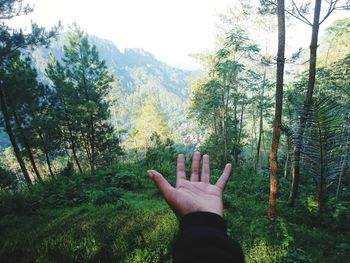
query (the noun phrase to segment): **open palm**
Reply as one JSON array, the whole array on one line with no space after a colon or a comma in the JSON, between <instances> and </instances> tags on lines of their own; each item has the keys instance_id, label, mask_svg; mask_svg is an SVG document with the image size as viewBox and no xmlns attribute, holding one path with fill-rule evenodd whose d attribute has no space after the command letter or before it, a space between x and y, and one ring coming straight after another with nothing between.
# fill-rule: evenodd
<instances>
[{"instance_id":1,"label":"open palm","mask_svg":"<svg viewBox=\"0 0 350 263\"><path fill-rule=\"evenodd\" d=\"M150 176L166 201L178 217L182 217L192 212L211 212L223 216L223 203L222 199L223 191L231 173L231 164L226 165L222 175L218 180L215 185L209 184L210 172L209 155L203 155L201 176L199 172L200 168L201 154L195 151L192 161L190 180L187 180L185 172L185 160L184 155L180 154L177 159L176 178L176 187L171 186L165 178L161 174L154 170L147 171Z\"/></svg>"}]
</instances>

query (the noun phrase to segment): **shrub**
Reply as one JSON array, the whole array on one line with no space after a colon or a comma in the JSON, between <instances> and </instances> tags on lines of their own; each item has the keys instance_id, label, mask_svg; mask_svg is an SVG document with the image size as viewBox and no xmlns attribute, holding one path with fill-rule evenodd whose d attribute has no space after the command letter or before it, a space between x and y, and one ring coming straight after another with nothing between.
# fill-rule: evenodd
<instances>
[{"instance_id":1,"label":"shrub","mask_svg":"<svg viewBox=\"0 0 350 263\"><path fill-rule=\"evenodd\" d=\"M31 213L33 209L33 207L32 200L27 192L22 192L24 193L2 193L0 196L0 217L7 215L14 214L24 214Z\"/></svg>"},{"instance_id":2,"label":"shrub","mask_svg":"<svg viewBox=\"0 0 350 263\"><path fill-rule=\"evenodd\" d=\"M117 187L129 190L136 189L140 187L141 186L141 182L139 178L133 173L128 171L120 171L122 172L118 172L112 179L112 185L116 186Z\"/></svg>"},{"instance_id":3,"label":"shrub","mask_svg":"<svg viewBox=\"0 0 350 263\"><path fill-rule=\"evenodd\" d=\"M0 167L0 190L14 189L17 185L17 178L15 174L11 171L2 167Z\"/></svg>"},{"instance_id":4,"label":"shrub","mask_svg":"<svg viewBox=\"0 0 350 263\"><path fill-rule=\"evenodd\" d=\"M69 177L73 175L74 171L74 168L72 162L68 161L66 165L60 173L61 176Z\"/></svg>"},{"instance_id":5,"label":"shrub","mask_svg":"<svg viewBox=\"0 0 350 263\"><path fill-rule=\"evenodd\" d=\"M70 177L62 177L57 180L51 180L35 185L31 193L30 193L32 197L35 204L36 208L56 208L68 206L73 206L81 204L87 201L87 197L86 186L84 180L81 176L74 175Z\"/></svg>"},{"instance_id":6,"label":"shrub","mask_svg":"<svg viewBox=\"0 0 350 263\"><path fill-rule=\"evenodd\" d=\"M334 218L333 223L333 227L334 225L340 229L345 230L350 230L350 224L349 226L350 218L350 202L343 201L343 202L337 204L333 216Z\"/></svg>"},{"instance_id":7,"label":"shrub","mask_svg":"<svg viewBox=\"0 0 350 263\"><path fill-rule=\"evenodd\" d=\"M168 138L163 142L160 138L160 136L156 133L155 133L150 137L151 141L151 147L148 148L146 154L146 162L148 165L157 166L161 164L166 161L173 160L175 160L176 156L176 151L174 146L174 142Z\"/></svg>"},{"instance_id":8,"label":"shrub","mask_svg":"<svg viewBox=\"0 0 350 263\"><path fill-rule=\"evenodd\" d=\"M155 168L159 172L168 180L168 182L174 186L175 184L176 179L176 175L175 162L171 162L167 161L162 163ZM188 176L188 173L187 174Z\"/></svg>"},{"instance_id":9,"label":"shrub","mask_svg":"<svg viewBox=\"0 0 350 263\"><path fill-rule=\"evenodd\" d=\"M122 192L120 189L113 187L109 187L104 190L105 191L98 190L94 190L90 192L90 201L95 205L114 204L122 200L123 193Z\"/></svg>"},{"instance_id":10,"label":"shrub","mask_svg":"<svg viewBox=\"0 0 350 263\"><path fill-rule=\"evenodd\" d=\"M302 249L297 249L289 251L287 255L286 256L282 258L282 262L291 263L307 263L311 262L310 258L308 257Z\"/></svg>"}]
</instances>

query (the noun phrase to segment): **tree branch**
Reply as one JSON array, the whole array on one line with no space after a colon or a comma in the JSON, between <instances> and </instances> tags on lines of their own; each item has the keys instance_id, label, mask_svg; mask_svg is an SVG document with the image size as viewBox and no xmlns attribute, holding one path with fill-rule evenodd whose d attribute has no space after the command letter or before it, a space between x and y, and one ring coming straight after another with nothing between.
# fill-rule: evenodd
<instances>
[{"instance_id":1,"label":"tree branch","mask_svg":"<svg viewBox=\"0 0 350 263\"><path fill-rule=\"evenodd\" d=\"M299 17L296 16L298 19L311 26L312 26L312 24L301 12L295 3L294 0L292 0L292 3L297 12L299 16Z\"/></svg>"},{"instance_id":2,"label":"tree branch","mask_svg":"<svg viewBox=\"0 0 350 263\"><path fill-rule=\"evenodd\" d=\"M297 15L285 8L285 12L302 22L310 26L312 26L312 23L303 16L299 16ZM267 1L267 3L277 6L277 4L272 1L268 0L270 1ZM300 12L298 8L297 7L298 12ZM294 1L293 3L295 4Z\"/></svg>"},{"instance_id":3,"label":"tree branch","mask_svg":"<svg viewBox=\"0 0 350 263\"><path fill-rule=\"evenodd\" d=\"M321 21L320 21L319 25L321 25L329 16L335 9L336 8L336 4L340 1L338 0L334 0L336 1L331 0L330 4L329 2L329 7L327 13Z\"/></svg>"}]
</instances>

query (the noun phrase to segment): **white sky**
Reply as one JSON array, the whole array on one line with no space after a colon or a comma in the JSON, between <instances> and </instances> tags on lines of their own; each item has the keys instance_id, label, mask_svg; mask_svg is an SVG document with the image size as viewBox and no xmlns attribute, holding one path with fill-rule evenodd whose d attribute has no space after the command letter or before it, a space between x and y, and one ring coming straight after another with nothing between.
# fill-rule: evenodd
<instances>
[{"instance_id":1,"label":"white sky","mask_svg":"<svg viewBox=\"0 0 350 263\"><path fill-rule=\"evenodd\" d=\"M97 0L28 0L29 4L34 2L35 10L29 17L16 18L12 25L25 28L31 20L45 27L49 27L55 24L60 20L66 31L67 25L75 21L87 33L111 40L122 50L126 47L132 48L137 47L142 48L156 56L160 60L177 67L193 69L201 67L187 55L213 49L215 41L214 36L215 24L218 20L216 14L225 10L235 0ZM346 16L343 14L333 15L327 24L336 18Z\"/></svg>"}]
</instances>

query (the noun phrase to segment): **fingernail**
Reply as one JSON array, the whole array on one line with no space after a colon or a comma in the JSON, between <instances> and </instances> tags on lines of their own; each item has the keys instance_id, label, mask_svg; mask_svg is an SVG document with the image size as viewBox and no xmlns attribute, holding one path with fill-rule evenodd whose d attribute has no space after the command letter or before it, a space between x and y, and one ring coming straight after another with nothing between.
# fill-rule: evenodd
<instances>
[{"instance_id":1,"label":"fingernail","mask_svg":"<svg viewBox=\"0 0 350 263\"><path fill-rule=\"evenodd\" d=\"M148 170L147 172L149 177L152 178L153 178L154 174L153 174L152 170Z\"/></svg>"}]
</instances>

